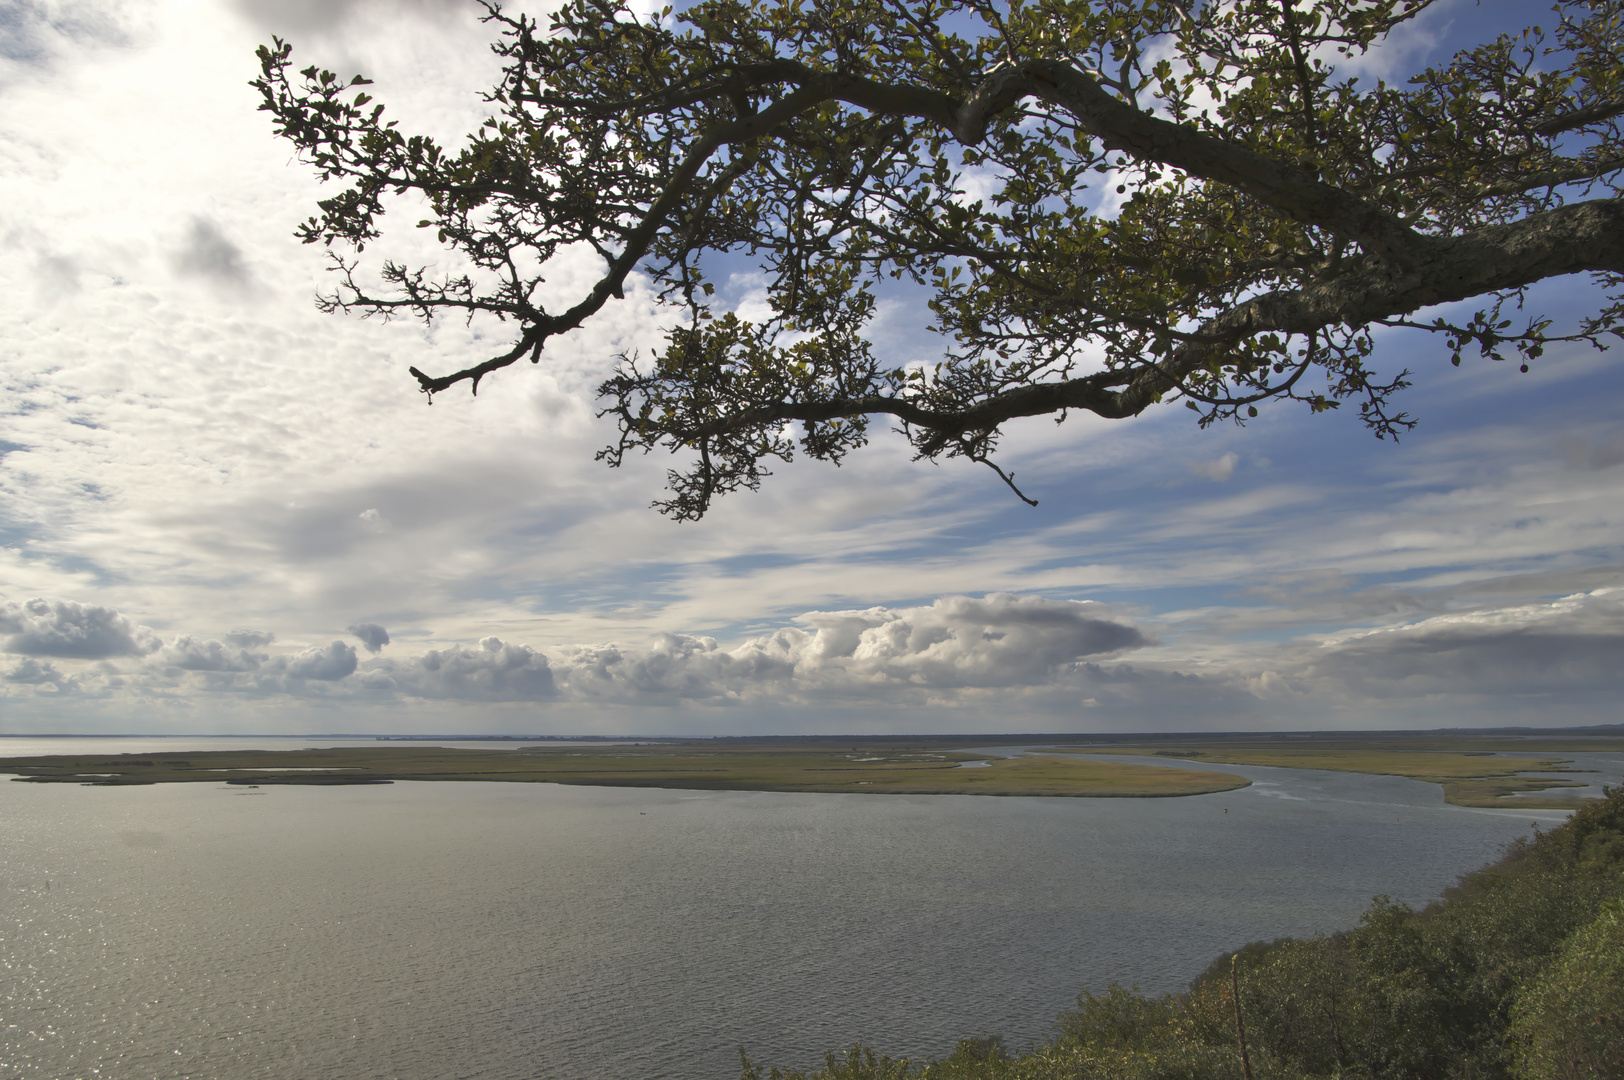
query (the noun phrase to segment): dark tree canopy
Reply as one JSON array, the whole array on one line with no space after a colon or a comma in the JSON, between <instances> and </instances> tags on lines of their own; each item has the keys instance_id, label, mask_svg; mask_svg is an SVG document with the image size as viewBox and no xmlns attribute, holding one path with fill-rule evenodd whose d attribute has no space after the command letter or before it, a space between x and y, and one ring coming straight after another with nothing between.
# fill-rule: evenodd
<instances>
[{"instance_id":1,"label":"dark tree canopy","mask_svg":"<svg viewBox=\"0 0 1624 1080\"><path fill-rule=\"evenodd\" d=\"M801 453L835 462L864 442L871 417L891 417L922 457L961 456L992 465L1001 426L1016 418L1084 410L1116 419L1180 398L1206 423L1250 417L1267 398L1296 399L1318 412L1351 402L1379 438L1414 424L1392 404L1408 373L1380 380L1368 364L1375 327L1412 327L1441 334L1457 365L1464 350L1528 363L1553 341L1603 342L1624 323L1624 209L1618 184L1624 165L1624 0L1560 0L1547 26L1501 37L1394 85L1337 70L1397 33L1433 0L718 0L642 18L618 0L569 0L547 24L486 5L505 72L488 97L493 116L456 152L399 130L353 79L310 67L294 73L288 43L261 48L263 107L323 179L342 186L298 232L332 251L339 284L322 306L388 316L494 315L512 326L511 348L447 375L411 371L429 395L545 354L547 341L598 315L640 273L675 310L675 329L647 355L628 355L600 389L620 432L604 459L664 447L682 456L663 512L697 519L720 493L758 486L770 459ZM900 368L876 355L865 334L888 278L925 285L943 353L934 365ZM406 194L468 270L444 277L391 261L365 281L352 255L377 238L387 200ZM754 324L716 306L706 272L720 252L754 257L768 276L772 317ZM1520 310L1527 285L1581 271L1601 279L1605 300L1572 327ZM597 252L603 275L567 307L547 308L536 297L548 260L579 247ZM1467 321L1443 322L1424 308L1479 297L1483 309Z\"/></svg>"}]
</instances>

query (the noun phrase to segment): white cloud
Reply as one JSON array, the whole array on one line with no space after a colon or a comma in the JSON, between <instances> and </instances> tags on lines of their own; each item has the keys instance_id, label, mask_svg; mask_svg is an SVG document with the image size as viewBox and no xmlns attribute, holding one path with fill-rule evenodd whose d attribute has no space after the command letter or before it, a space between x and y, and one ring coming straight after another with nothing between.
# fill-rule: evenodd
<instances>
[{"instance_id":1,"label":"white cloud","mask_svg":"<svg viewBox=\"0 0 1624 1080\"><path fill-rule=\"evenodd\" d=\"M218 224L204 216L193 216L184 239L171 255L171 265L179 275L203 280L212 285L234 291L246 290L252 283L252 277L240 248L228 238Z\"/></svg>"},{"instance_id":2,"label":"white cloud","mask_svg":"<svg viewBox=\"0 0 1624 1080\"><path fill-rule=\"evenodd\" d=\"M482 702L523 701L545 701L556 697L552 671L546 656L525 645L511 645L494 636L484 638L475 649L458 646L441 650L431 650L421 656L405 660L370 660L361 678L369 690L394 690L411 697Z\"/></svg>"},{"instance_id":3,"label":"white cloud","mask_svg":"<svg viewBox=\"0 0 1624 1080\"><path fill-rule=\"evenodd\" d=\"M464 11L470 6L459 0L232 0L234 6L259 27L268 32L287 36L291 34L330 34L356 19L411 16L437 18Z\"/></svg>"},{"instance_id":4,"label":"white cloud","mask_svg":"<svg viewBox=\"0 0 1624 1080\"><path fill-rule=\"evenodd\" d=\"M334 681L345 678L357 669L357 655L354 648L343 642L334 640L326 646L312 646L286 659L283 669L289 677L302 680Z\"/></svg>"},{"instance_id":5,"label":"white cloud","mask_svg":"<svg viewBox=\"0 0 1624 1080\"><path fill-rule=\"evenodd\" d=\"M73 257L43 251L36 257L35 274L37 294L43 302L50 303L59 298L78 292L81 287L79 262Z\"/></svg>"},{"instance_id":6,"label":"white cloud","mask_svg":"<svg viewBox=\"0 0 1624 1080\"><path fill-rule=\"evenodd\" d=\"M160 645L155 635L118 612L61 602L33 601L28 641L12 640L42 655L83 658L152 654L132 675L132 693L146 686L172 686L181 672L196 676L196 689L265 694L305 694L310 682L341 683L359 693L391 692L405 697L478 702L565 700L596 703L751 702L781 704L819 700L919 700L956 690L1041 687L1063 682L1082 659L1140 648L1148 642L1142 632L1094 605L998 594L984 598L946 597L926 607L809 613L791 625L724 649L711 637L659 633L646 646L572 645L557 647L553 660L537 649L489 635L474 648L454 646L400 659L373 659L360 666L355 649L341 641L276 655L184 634ZM122 628L121 634L67 643L61 625ZM11 681L32 684L56 681L54 667L18 666ZM356 624L350 630L367 645L384 645L388 634L378 624ZM260 641L271 635L237 634L237 640Z\"/></svg>"},{"instance_id":7,"label":"white cloud","mask_svg":"<svg viewBox=\"0 0 1624 1080\"><path fill-rule=\"evenodd\" d=\"M1086 657L1139 648L1148 641L1135 627L1107 617L1099 606L998 593L985 598L947 597L928 607L892 611L881 608L860 612L811 613L800 620L818 629L808 648L808 661L817 668L842 667L855 677L931 686L992 686L1015 685L1045 680L1063 666Z\"/></svg>"},{"instance_id":8,"label":"white cloud","mask_svg":"<svg viewBox=\"0 0 1624 1080\"><path fill-rule=\"evenodd\" d=\"M1624 589L1610 588L1549 601L1436 616L1411 623L1326 639L1316 655L1306 655L1303 676L1336 682L1360 697L1413 699L1433 695L1494 696L1508 694L1531 696L1559 695L1571 701L1598 696L1617 701L1624 688Z\"/></svg>"},{"instance_id":9,"label":"white cloud","mask_svg":"<svg viewBox=\"0 0 1624 1080\"><path fill-rule=\"evenodd\" d=\"M735 701L744 698L762 699L793 692L794 662L755 641L735 652L723 651L714 638L664 633L657 635L647 649L624 648L614 645L569 646L559 650L558 678L569 694L576 699L615 702ZM791 629L773 636L805 636Z\"/></svg>"},{"instance_id":10,"label":"white cloud","mask_svg":"<svg viewBox=\"0 0 1624 1080\"><path fill-rule=\"evenodd\" d=\"M53 601L37 598L22 604L9 602L0 608L0 633L7 634L2 647L9 653L63 658L96 659L119 656L139 656L156 651L162 645L159 637L151 628L136 623L112 609L70 601Z\"/></svg>"},{"instance_id":11,"label":"white cloud","mask_svg":"<svg viewBox=\"0 0 1624 1080\"><path fill-rule=\"evenodd\" d=\"M1051 684L1079 659L1141 647L1147 640L1137 628L1109 617L1096 605L997 594L984 598L946 597L928 607L809 613L796 620L808 629L788 627L748 639L732 649L723 649L714 638L663 633L642 650L611 645L560 648L555 668L560 686L568 696L583 700L642 701L792 702L831 699L925 700L928 695L968 688L1026 687Z\"/></svg>"},{"instance_id":12,"label":"white cloud","mask_svg":"<svg viewBox=\"0 0 1624 1080\"><path fill-rule=\"evenodd\" d=\"M243 647L231 648L217 640L200 640L189 635L180 635L172 642L166 644L155 659L160 664L188 671L233 672L257 670L268 658L265 654L253 652Z\"/></svg>"},{"instance_id":13,"label":"white cloud","mask_svg":"<svg viewBox=\"0 0 1624 1080\"><path fill-rule=\"evenodd\" d=\"M69 677L60 671L49 661L42 662L30 657L17 662L6 673L4 677L7 682L39 686L49 684L60 687L69 681Z\"/></svg>"},{"instance_id":14,"label":"white cloud","mask_svg":"<svg viewBox=\"0 0 1624 1080\"><path fill-rule=\"evenodd\" d=\"M360 639L368 652L376 654L385 646L390 643L390 636L386 628L379 624L370 622L359 622L351 624L348 628L348 632Z\"/></svg>"},{"instance_id":15,"label":"white cloud","mask_svg":"<svg viewBox=\"0 0 1624 1080\"><path fill-rule=\"evenodd\" d=\"M379 534L386 533L392 529L392 523L377 508L370 508L361 512L358 517L362 524L368 531Z\"/></svg>"},{"instance_id":16,"label":"white cloud","mask_svg":"<svg viewBox=\"0 0 1624 1080\"><path fill-rule=\"evenodd\" d=\"M358 661L356 649L340 641L274 654L183 634L153 649L151 631L119 612L56 601L34 601L27 646L54 648L55 662L26 656L6 670L3 691L15 704L69 694L82 701L318 699L346 705L361 729L397 730L400 705L439 702L486 706L529 703L578 718L582 708L620 710L619 732L662 728L671 709L693 718L735 705L813 717L880 709L892 716L936 716L926 727L988 730L993 716L1038 730L1302 726L1305 715L1338 717L1358 727L1399 723L1584 722L1586 704L1615 702L1624 688L1624 587L1605 587L1552 600L1507 604L1478 601L1458 611L1388 624L1373 630L1207 650L1159 646L1140 626L1102 605L1005 594L944 597L927 606L815 612L727 647L706 635L659 633L640 645L558 645L544 651L494 636L408 656ZM1292 593L1311 606L1338 595L1332 579L1320 579ZM122 627L120 634L71 638L61 627ZM1465 588L1429 601L1434 607L1470 598ZM12 627L29 606L8 606ZM1164 623L1173 637L1188 632Z\"/></svg>"},{"instance_id":17,"label":"white cloud","mask_svg":"<svg viewBox=\"0 0 1624 1080\"><path fill-rule=\"evenodd\" d=\"M1190 471L1198 475L1217 482L1227 482L1233 475L1239 459L1237 453L1228 452L1215 459L1189 464Z\"/></svg>"},{"instance_id":18,"label":"white cloud","mask_svg":"<svg viewBox=\"0 0 1624 1080\"><path fill-rule=\"evenodd\" d=\"M1563 449L1568 463L1576 469L1597 470L1612 468L1624 462L1624 438L1606 442L1592 443L1576 438L1563 439Z\"/></svg>"},{"instance_id":19,"label":"white cloud","mask_svg":"<svg viewBox=\"0 0 1624 1080\"><path fill-rule=\"evenodd\" d=\"M94 0L10 0L0 12L0 87L13 78L21 78L26 69L48 66L74 50L128 44L144 5L138 2L111 3Z\"/></svg>"}]
</instances>

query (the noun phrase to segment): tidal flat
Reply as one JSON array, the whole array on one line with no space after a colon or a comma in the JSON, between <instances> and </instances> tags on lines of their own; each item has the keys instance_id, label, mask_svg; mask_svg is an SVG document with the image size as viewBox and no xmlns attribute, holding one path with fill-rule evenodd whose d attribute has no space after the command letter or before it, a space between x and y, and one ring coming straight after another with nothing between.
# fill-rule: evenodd
<instances>
[{"instance_id":1,"label":"tidal flat","mask_svg":"<svg viewBox=\"0 0 1624 1080\"><path fill-rule=\"evenodd\" d=\"M1423 735L1395 738L1390 733L1360 738L1342 733L1329 733L1302 746L1282 746L1280 739L1249 739L1241 736L1197 737L1184 742L1161 740L1149 745L1057 745L1045 748L1048 752L1151 756L1210 764L1249 765L1397 776L1440 785L1447 803L1461 807L1570 810L1598 799L1591 797L1540 797L1529 792L1589 787L1588 781L1559 775L1588 773L1571 767L1571 753L1624 751L1624 738L1539 738L1472 735Z\"/></svg>"},{"instance_id":2,"label":"tidal flat","mask_svg":"<svg viewBox=\"0 0 1624 1080\"><path fill-rule=\"evenodd\" d=\"M1000 747L989 737L687 739L628 744L523 745L488 749L407 743L383 738L375 744L288 750L255 748L112 754L71 754L0 758L0 771L26 782L107 786L210 782L243 786L384 784L396 781L487 781L722 791L1132 798L1160 798L1211 794L1246 787L1253 781L1211 765L1261 766L1395 776L1440 785L1446 802L1460 807L1573 810L1593 797L1541 796L1539 792L1589 787L1587 771L1570 767L1573 753L1624 751L1624 737L1553 738L1453 733L1334 733L1307 736L1252 735L1158 736L1132 743L1119 739ZM1156 762L1110 760L1133 755Z\"/></svg>"},{"instance_id":3,"label":"tidal flat","mask_svg":"<svg viewBox=\"0 0 1624 1080\"><path fill-rule=\"evenodd\" d=\"M940 749L858 746L840 753L823 744L787 747L664 745L553 748L471 749L384 743L379 746L143 754L38 756L0 759L0 773L15 773L20 781L115 786L166 783L226 782L235 785L357 785L398 781L497 781L724 791L1145 798L1209 794L1247 787L1252 781L1233 774L1121 762L1100 762L1053 755L996 757Z\"/></svg>"}]
</instances>

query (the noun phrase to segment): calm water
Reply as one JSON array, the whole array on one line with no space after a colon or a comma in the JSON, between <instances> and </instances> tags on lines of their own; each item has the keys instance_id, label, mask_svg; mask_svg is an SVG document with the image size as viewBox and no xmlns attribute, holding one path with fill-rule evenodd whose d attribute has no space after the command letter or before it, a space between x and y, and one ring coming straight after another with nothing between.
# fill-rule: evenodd
<instances>
[{"instance_id":1,"label":"calm water","mask_svg":"<svg viewBox=\"0 0 1624 1080\"><path fill-rule=\"evenodd\" d=\"M1220 952L1250 940L1332 930L1352 924L1375 892L1420 904L1552 813L1471 811L1443 806L1437 787L1391 778L1225 766L1261 781L1249 790L1186 799L1094 800L713 793L466 783L246 790L205 784L105 789L0 782L0 1059L16 1077L211 1078L723 1078L736 1077L739 1045L759 1061L807 1067L825 1050L862 1040L894 1055L944 1054L959 1035L996 1032L1017 1047L1042 1038L1079 991L1119 981L1153 992L1178 989ZM3 739L0 753L68 751L60 742L38 748Z\"/></svg>"}]
</instances>

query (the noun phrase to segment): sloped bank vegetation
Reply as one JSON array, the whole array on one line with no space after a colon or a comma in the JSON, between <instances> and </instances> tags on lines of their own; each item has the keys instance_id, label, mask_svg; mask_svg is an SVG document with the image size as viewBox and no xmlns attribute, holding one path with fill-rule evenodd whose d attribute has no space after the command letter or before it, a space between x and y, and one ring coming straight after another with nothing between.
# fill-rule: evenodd
<instances>
[{"instance_id":1,"label":"sloped bank vegetation","mask_svg":"<svg viewBox=\"0 0 1624 1080\"><path fill-rule=\"evenodd\" d=\"M1419 911L1378 896L1355 929L1328 936L1252 944L1216 962L1183 993L1154 999L1114 986L1101 995L1086 993L1059 1020L1050 1042L1025 1054L1009 1055L996 1037L964 1039L947 1059L922 1063L887 1058L860 1046L812 1074L763 1068L745 1059L743 1080L1258 1080L1332 1077L1365 1080L1611 1080L1624 1077L1624 788L1618 788L1556 828L1513 843L1500 861L1462 878L1441 900Z\"/></svg>"}]
</instances>

